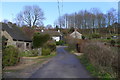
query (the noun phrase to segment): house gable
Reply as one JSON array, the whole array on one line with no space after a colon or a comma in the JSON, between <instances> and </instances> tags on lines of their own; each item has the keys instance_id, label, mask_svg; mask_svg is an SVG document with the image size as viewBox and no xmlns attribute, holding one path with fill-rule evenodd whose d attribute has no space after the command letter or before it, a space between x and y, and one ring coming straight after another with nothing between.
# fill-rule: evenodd
<instances>
[{"instance_id":1,"label":"house gable","mask_svg":"<svg viewBox=\"0 0 120 80\"><path fill-rule=\"evenodd\" d=\"M77 31L75 30L74 32L70 34L71 37L79 39L82 39L82 34L81 34Z\"/></svg>"},{"instance_id":2,"label":"house gable","mask_svg":"<svg viewBox=\"0 0 120 80\"><path fill-rule=\"evenodd\" d=\"M6 37L8 40L7 41L7 45L15 45L13 41L13 38L9 35L7 31L1 31L1 35Z\"/></svg>"}]
</instances>

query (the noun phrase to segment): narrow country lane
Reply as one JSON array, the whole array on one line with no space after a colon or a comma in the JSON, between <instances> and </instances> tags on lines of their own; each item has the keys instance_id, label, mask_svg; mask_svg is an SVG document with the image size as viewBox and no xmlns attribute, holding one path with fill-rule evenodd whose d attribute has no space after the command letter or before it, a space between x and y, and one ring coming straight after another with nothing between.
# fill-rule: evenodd
<instances>
[{"instance_id":1,"label":"narrow country lane","mask_svg":"<svg viewBox=\"0 0 120 80\"><path fill-rule=\"evenodd\" d=\"M32 74L30 78L91 78L90 74L89 73L85 68L75 56L76 55L70 54L65 50L64 49L65 47L60 46L58 47L57 48L57 56L54 57L50 62L46 64L41 68L38 70L33 74Z\"/></svg>"}]
</instances>

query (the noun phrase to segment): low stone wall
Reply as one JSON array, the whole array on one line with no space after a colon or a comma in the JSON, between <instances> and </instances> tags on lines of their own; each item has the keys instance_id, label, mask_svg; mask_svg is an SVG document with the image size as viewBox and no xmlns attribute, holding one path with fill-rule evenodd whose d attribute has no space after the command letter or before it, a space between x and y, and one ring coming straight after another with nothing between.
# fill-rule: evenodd
<instances>
[{"instance_id":1,"label":"low stone wall","mask_svg":"<svg viewBox=\"0 0 120 80\"><path fill-rule=\"evenodd\" d=\"M33 62L37 59L39 58L37 57L21 57L20 59L20 63L24 64L28 63Z\"/></svg>"}]
</instances>

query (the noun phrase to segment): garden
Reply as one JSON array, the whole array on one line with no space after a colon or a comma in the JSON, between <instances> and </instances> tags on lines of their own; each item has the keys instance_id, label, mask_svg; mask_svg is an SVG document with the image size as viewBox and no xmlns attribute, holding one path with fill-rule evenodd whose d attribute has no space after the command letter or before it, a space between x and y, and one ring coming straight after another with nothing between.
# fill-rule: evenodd
<instances>
[{"instance_id":1,"label":"garden","mask_svg":"<svg viewBox=\"0 0 120 80\"><path fill-rule=\"evenodd\" d=\"M42 35L39 33L35 33L33 36L33 40L32 45L33 43L33 49L29 50L22 51L17 48L16 47L12 45L6 46L3 45L2 50L3 48L3 65L2 63L3 67L3 68L7 66L14 66L20 63L21 58L24 57L32 57L43 56L44 59L44 56L52 57L48 55L53 55L53 57L56 53L56 44L55 42L51 40L50 36L48 34ZM4 42L6 40L3 40L3 44Z\"/></svg>"}]
</instances>

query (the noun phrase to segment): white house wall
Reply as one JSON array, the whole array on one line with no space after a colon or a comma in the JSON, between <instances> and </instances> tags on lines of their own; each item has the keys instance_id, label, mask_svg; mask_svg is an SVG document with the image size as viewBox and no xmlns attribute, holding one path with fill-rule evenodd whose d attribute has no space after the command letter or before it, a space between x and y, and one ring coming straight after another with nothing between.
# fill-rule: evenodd
<instances>
[{"instance_id":1,"label":"white house wall","mask_svg":"<svg viewBox=\"0 0 120 80\"><path fill-rule=\"evenodd\" d=\"M75 35L77 36L73 35L69 35L74 38L82 39L82 35Z\"/></svg>"},{"instance_id":2,"label":"white house wall","mask_svg":"<svg viewBox=\"0 0 120 80\"><path fill-rule=\"evenodd\" d=\"M82 39L82 34L78 33L80 32L75 31L69 35L74 38Z\"/></svg>"},{"instance_id":3,"label":"white house wall","mask_svg":"<svg viewBox=\"0 0 120 80\"><path fill-rule=\"evenodd\" d=\"M52 39L56 41L60 41L60 37L58 36L54 37L56 36L52 37Z\"/></svg>"}]
</instances>

